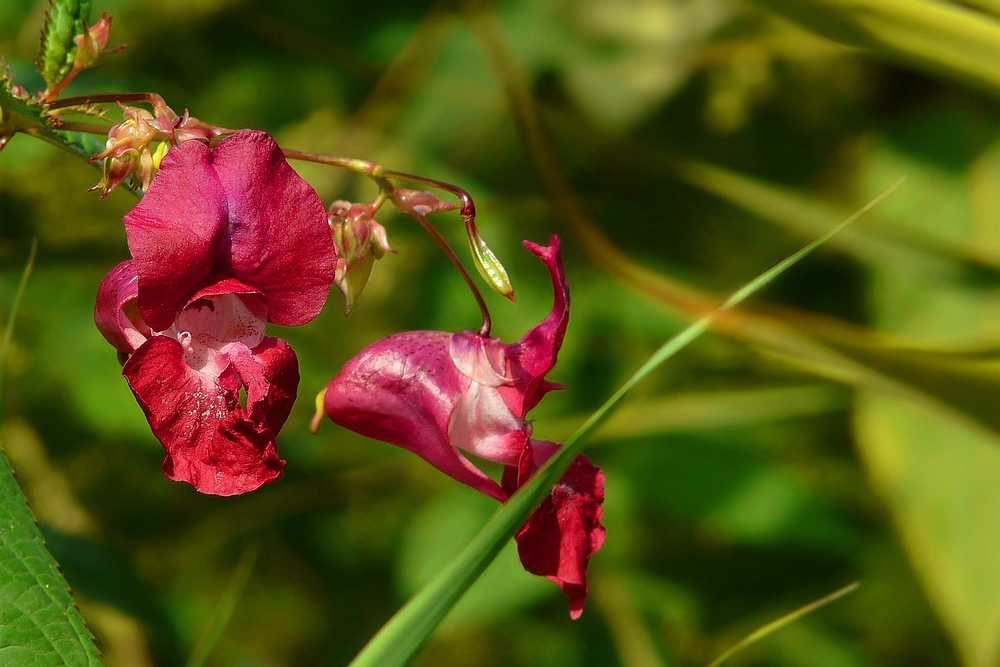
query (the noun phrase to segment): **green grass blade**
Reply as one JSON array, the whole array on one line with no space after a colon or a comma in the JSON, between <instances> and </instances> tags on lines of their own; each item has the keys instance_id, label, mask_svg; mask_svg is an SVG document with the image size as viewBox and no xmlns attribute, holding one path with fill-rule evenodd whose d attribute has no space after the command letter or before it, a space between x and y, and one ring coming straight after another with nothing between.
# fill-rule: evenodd
<instances>
[{"instance_id":1,"label":"green grass blade","mask_svg":"<svg viewBox=\"0 0 1000 667\"><path fill-rule=\"evenodd\" d=\"M18 485L6 456L0 455L0 608L0 664L45 667L100 667L99 654L92 637L85 625L56 562L47 550L41 533ZM0 419L5 388L6 369L15 321L34 262L37 250L37 241L33 241L30 254L12 305L0 349Z\"/></svg>"},{"instance_id":2,"label":"green grass blade","mask_svg":"<svg viewBox=\"0 0 1000 667\"><path fill-rule=\"evenodd\" d=\"M186 663L186 667L203 667L207 662L222 636L245 589L259 554L259 545L253 545L245 548L231 576L224 593L217 607L199 637Z\"/></svg>"},{"instance_id":3,"label":"green grass blade","mask_svg":"<svg viewBox=\"0 0 1000 667\"><path fill-rule=\"evenodd\" d=\"M742 650L766 637L787 625L820 608L854 591L860 586L860 582L854 582L820 599L806 605L756 630L729 649L707 666L710 667L718 667Z\"/></svg>"},{"instance_id":4,"label":"green grass blade","mask_svg":"<svg viewBox=\"0 0 1000 667\"><path fill-rule=\"evenodd\" d=\"M752 0L757 3L833 40L871 50L894 61L972 84L996 94L1000 94L1000 21L985 14L936 0Z\"/></svg>"},{"instance_id":5,"label":"green grass blade","mask_svg":"<svg viewBox=\"0 0 1000 667\"><path fill-rule=\"evenodd\" d=\"M8 360L13 337L14 326L25 290L36 259L38 242L36 237L32 241L27 262L10 308L2 340L0 344L0 422L2 422L4 413L6 394L7 368Z\"/></svg>"},{"instance_id":6,"label":"green grass blade","mask_svg":"<svg viewBox=\"0 0 1000 667\"><path fill-rule=\"evenodd\" d=\"M429 640L435 629L454 605L538 506L578 453L581 439L600 423L611 410L638 382L705 332L720 313L733 308L770 283L792 266L826 242L893 192L903 182L903 178L854 214L812 242L766 271L735 292L715 311L701 318L665 343L569 438L561 449L535 474L533 478L503 505L457 557L388 621L351 663L352 667L401 667L409 663Z\"/></svg>"}]
</instances>

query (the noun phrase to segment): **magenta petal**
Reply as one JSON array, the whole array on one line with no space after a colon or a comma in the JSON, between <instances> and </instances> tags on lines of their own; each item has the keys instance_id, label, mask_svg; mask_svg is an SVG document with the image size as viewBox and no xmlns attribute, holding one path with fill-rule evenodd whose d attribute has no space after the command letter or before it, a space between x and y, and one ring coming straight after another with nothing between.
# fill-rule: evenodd
<instances>
[{"instance_id":1,"label":"magenta petal","mask_svg":"<svg viewBox=\"0 0 1000 667\"><path fill-rule=\"evenodd\" d=\"M281 325L301 325L313 319L322 308L334 278L337 256L325 208L315 191L289 166L276 142L265 133L257 131L241 131L222 141L214 151L214 164L228 203L228 236L220 250L219 261L224 271L264 294L267 300L270 320Z\"/></svg>"},{"instance_id":2,"label":"magenta petal","mask_svg":"<svg viewBox=\"0 0 1000 667\"><path fill-rule=\"evenodd\" d=\"M337 424L363 435L399 446L414 452L451 477L501 501L507 497L499 485L474 466L453 446L448 437L449 422L459 395L469 387L470 380L458 371L450 357L451 335L439 332L405 332L377 341L348 362L327 387L324 406L326 414Z\"/></svg>"},{"instance_id":3,"label":"magenta petal","mask_svg":"<svg viewBox=\"0 0 1000 667\"><path fill-rule=\"evenodd\" d=\"M240 378L234 368L228 367L219 378L192 370L185 362L183 347L173 339L159 336L151 339L136 351L125 365L123 372L149 422L153 432L167 452L162 468L168 478L189 483L202 493L228 496L249 492L280 477L284 462L278 457L272 429L259 427L247 419L239 401Z\"/></svg>"},{"instance_id":4,"label":"magenta petal","mask_svg":"<svg viewBox=\"0 0 1000 667\"><path fill-rule=\"evenodd\" d=\"M148 326L143 322L136 305L138 290L138 282L133 261L129 260L116 265L106 276L99 287L95 307L94 319L99 330L116 349L125 354L130 354L152 335Z\"/></svg>"},{"instance_id":5,"label":"magenta petal","mask_svg":"<svg viewBox=\"0 0 1000 667\"><path fill-rule=\"evenodd\" d=\"M224 223L226 204L222 188L212 164L212 153L206 145L197 141L189 141L171 149L163 159L160 169L143 198L124 218L129 248L134 259L140 285L138 304L144 320L157 332L171 327L177 311L193 290L211 273L215 260L217 238Z\"/></svg>"},{"instance_id":6,"label":"magenta petal","mask_svg":"<svg viewBox=\"0 0 1000 667\"><path fill-rule=\"evenodd\" d=\"M579 454L547 497L531 516L516 537L520 559L527 572L546 577L558 585L568 597L571 618L576 619L581 615L587 596L587 568L590 558L604 543L605 529L601 522L603 511L601 505L604 499L604 473L583 456ZM526 451L515 473L513 468L506 468L503 487L511 493L515 474L517 488L523 485L535 470L536 464L533 452Z\"/></svg>"},{"instance_id":7,"label":"magenta petal","mask_svg":"<svg viewBox=\"0 0 1000 667\"><path fill-rule=\"evenodd\" d=\"M513 372L517 378L516 391L506 387L502 392L512 411L522 418L550 391L560 387L543 378L555 365L567 328L569 316L569 289L566 281L558 236L552 236L549 246L541 246L528 241L524 242L525 247L543 261L549 270L553 285L554 301L552 310L544 320L527 332L520 341L507 347L509 357L515 366Z\"/></svg>"},{"instance_id":8,"label":"magenta petal","mask_svg":"<svg viewBox=\"0 0 1000 667\"><path fill-rule=\"evenodd\" d=\"M207 298L220 295L229 294L235 294L258 295L262 298L258 290L241 282L241 281L218 272L214 272L205 280L200 288L188 298L187 303L182 304L186 307L201 298Z\"/></svg>"}]
</instances>

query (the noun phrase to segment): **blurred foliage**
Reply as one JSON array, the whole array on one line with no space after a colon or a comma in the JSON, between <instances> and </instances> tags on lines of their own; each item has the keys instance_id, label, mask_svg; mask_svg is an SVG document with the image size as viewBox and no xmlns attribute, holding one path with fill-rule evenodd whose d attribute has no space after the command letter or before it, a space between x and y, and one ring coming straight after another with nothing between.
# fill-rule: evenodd
<instances>
[{"instance_id":1,"label":"blurred foliage","mask_svg":"<svg viewBox=\"0 0 1000 667\"><path fill-rule=\"evenodd\" d=\"M522 573L508 548L452 614L418 665L703 666L755 629L856 579L860 590L753 645L728 665L832 666L996 665L1000 655L1000 395L1000 105L996 80L1000 6L991 0L759 0L500 0L490 8L395 0L380 3L174 0L145 4L111 0L94 8L115 14L112 42L130 47L72 83L66 93L150 90L213 124L267 129L287 147L347 155L458 183L475 195L483 235L511 274L519 304L488 294L498 336L513 341L550 308L549 281L518 242L563 234L573 302L570 330L554 378L568 386L533 412L540 437L566 437L666 336L906 174L910 179L887 202L664 367L594 439L589 455L607 471L607 544L592 562L592 599L581 621L571 623L557 588ZM383 258L348 320L336 292L317 322L276 332L294 345L303 367L299 401L278 442L288 464L284 480L244 498L206 498L160 474L161 452L92 319L93 296L104 272L127 255L120 219L136 199L120 190L103 201L85 192L100 176L94 168L29 137L17 136L0 155L0 312L11 303L32 236L41 239L37 264L14 336L4 447L110 665L179 665L232 608L206 665L340 665L485 522L493 505L407 454L325 424L317 437L307 434L313 396L352 354L376 338L401 329L463 329L477 326L476 305L444 258L408 218L384 218L397 255ZM0 2L0 47L18 83L38 90L45 85L32 69L45 2ZM295 164L325 200L372 197L371 185L323 166ZM431 217L457 248L465 250L457 213ZM260 551L240 596L233 592L250 544Z\"/></svg>"}]
</instances>

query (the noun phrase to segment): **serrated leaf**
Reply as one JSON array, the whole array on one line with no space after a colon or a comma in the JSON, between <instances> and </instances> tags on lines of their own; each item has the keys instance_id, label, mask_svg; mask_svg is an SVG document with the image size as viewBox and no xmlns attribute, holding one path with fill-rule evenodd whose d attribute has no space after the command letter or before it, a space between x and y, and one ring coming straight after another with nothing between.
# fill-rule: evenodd
<instances>
[{"instance_id":1,"label":"serrated leaf","mask_svg":"<svg viewBox=\"0 0 1000 667\"><path fill-rule=\"evenodd\" d=\"M90 19L91 0L51 0L41 35L41 44L36 67L50 89L62 81L72 68L76 56L77 46L73 41L74 37L84 32L84 23Z\"/></svg>"}]
</instances>

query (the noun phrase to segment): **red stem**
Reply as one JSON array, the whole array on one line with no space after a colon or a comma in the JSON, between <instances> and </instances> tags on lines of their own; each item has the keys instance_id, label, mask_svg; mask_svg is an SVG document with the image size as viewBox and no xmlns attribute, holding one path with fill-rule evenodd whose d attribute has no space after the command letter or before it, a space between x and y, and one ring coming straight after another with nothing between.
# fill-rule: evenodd
<instances>
[{"instance_id":1,"label":"red stem","mask_svg":"<svg viewBox=\"0 0 1000 667\"><path fill-rule=\"evenodd\" d=\"M387 178L392 177L428 184L456 195L462 200L461 214L467 228L474 227L475 207L472 198L465 190L448 183L405 173L383 169L380 165L368 161L286 149L282 149L287 158L314 162L348 169L371 177L399 209L415 218L418 222L437 244L456 268L474 296L482 316L481 336L489 336L491 331L491 317L484 299L476 284L448 243L424 216L406 208L398 199L395 188Z\"/></svg>"},{"instance_id":2,"label":"red stem","mask_svg":"<svg viewBox=\"0 0 1000 667\"><path fill-rule=\"evenodd\" d=\"M154 106L155 102L154 97L160 97L153 93L105 93L101 94L94 94L65 98L61 100L52 101L48 105L49 109L55 109L76 106L83 106L92 104L126 102L144 102Z\"/></svg>"},{"instance_id":3,"label":"red stem","mask_svg":"<svg viewBox=\"0 0 1000 667\"><path fill-rule=\"evenodd\" d=\"M59 119L58 129L66 131L72 131L100 135L107 135L113 125L102 125L97 123L93 123L70 121Z\"/></svg>"}]
</instances>

